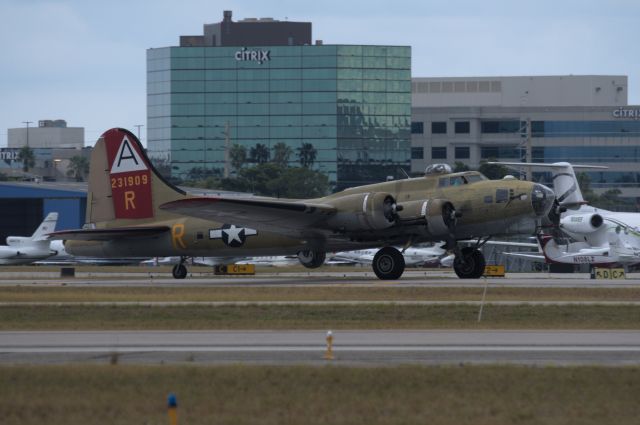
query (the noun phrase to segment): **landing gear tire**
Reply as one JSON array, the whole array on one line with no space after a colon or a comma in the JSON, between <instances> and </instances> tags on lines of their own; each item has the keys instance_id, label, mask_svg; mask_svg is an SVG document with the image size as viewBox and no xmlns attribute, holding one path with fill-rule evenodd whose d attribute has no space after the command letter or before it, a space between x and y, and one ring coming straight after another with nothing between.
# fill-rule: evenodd
<instances>
[{"instance_id":1,"label":"landing gear tire","mask_svg":"<svg viewBox=\"0 0 640 425\"><path fill-rule=\"evenodd\" d=\"M454 271L459 278L466 279L475 279L479 278L484 274L485 264L485 260L482 252L475 248L470 247L462 248L460 255L456 255L453 265Z\"/></svg>"},{"instance_id":2,"label":"landing gear tire","mask_svg":"<svg viewBox=\"0 0 640 425\"><path fill-rule=\"evenodd\" d=\"M384 247L378 251L374 257L372 264L373 270L377 277L382 280L395 280L401 277L405 268L405 263L404 258L401 252L395 248L391 247Z\"/></svg>"},{"instance_id":3,"label":"landing gear tire","mask_svg":"<svg viewBox=\"0 0 640 425\"><path fill-rule=\"evenodd\" d=\"M326 257L326 253L322 251L307 250L298 252L298 258L301 264L305 267L310 269L314 269L319 267L323 265L325 261Z\"/></svg>"},{"instance_id":4,"label":"landing gear tire","mask_svg":"<svg viewBox=\"0 0 640 425\"><path fill-rule=\"evenodd\" d=\"M187 268L182 263L180 264L174 265L174 266L172 270L173 277L176 279L184 279L187 275Z\"/></svg>"}]
</instances>

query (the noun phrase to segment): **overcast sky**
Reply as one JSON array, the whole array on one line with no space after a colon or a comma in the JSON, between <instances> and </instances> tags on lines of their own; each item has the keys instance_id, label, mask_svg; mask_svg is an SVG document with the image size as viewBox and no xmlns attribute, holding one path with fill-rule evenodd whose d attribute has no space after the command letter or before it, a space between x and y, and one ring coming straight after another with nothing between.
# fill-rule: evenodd
<instances>
[{"instance_id":1,"label":"overcast sky","mask_svg":"<svg viewBox=\"0 0 640 425\"><path fill-rule=\"evenodd\" d=\"M134 130L137 124L146 125L146 48L178 45L180 35L201 35L203 24L221 22L223 10L232 10L234 21L249 17L272 17L276 19L313 22L313 39L322 39L325 44L367 44L410 45L412 49L412 77L600 74L629 76L629 104L640 104L640 58L637 47L640 40L640 1L634 0L417 0L318 1L292 0L267 1L263 0L216 1L206 0L109 0L0 0L0 146L7 146L7 128L24 127L23 122L63 118L71 127L85 127L85 141L90 146L105 129L117 126ZM141 135L146 144L146 134L144 126Z\"/></svg>"}]
</instances>

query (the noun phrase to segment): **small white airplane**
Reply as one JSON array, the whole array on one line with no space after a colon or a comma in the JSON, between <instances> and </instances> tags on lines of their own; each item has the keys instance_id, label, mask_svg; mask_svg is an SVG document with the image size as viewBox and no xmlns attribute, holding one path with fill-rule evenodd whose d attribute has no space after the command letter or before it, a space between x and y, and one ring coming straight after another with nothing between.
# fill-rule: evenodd
<instances>
[{"instance_id":1,"label":"small white airplane","mask_svg":"<svg viewBox=\"0 0 640 425\"><path fill-rule=\"evenodd\" d=\"M409 267L418 267L428 265L450 267L453 263L454 255L447 255L447 251L437 246L425 248L416 248L410 247L403 251L402 248L398 248L402 253L405 261L405 265ZM331 261L349 262L359 264L372 264L374 258L379 249L364 249L360 250L338 252L332 255Z\"/></svg>"},{"instance_id":2,"label":"small white airplane","mask_svg":"<svg viewBox=\"0 0 640 425\"><path fill-rule=\"evenodd\" d=\"M547 263L586 264L606 266L619 265L631 265L640 263L640 213L614 212L593 207L586 204L579 187L574 168L608 168L606 167L572 165L565 162L550 164L498 163L503 165L551 168L554 182L554 191L562 212L559 219L559 229L573 241L571 241L542 235L539 239L541 249L539 253L511 253L507 255L536 259L542 257Z\"/></svg>"},{"instance_id":3,"label":"small white airplane","mask_svg":"<svg viewBox=\"0 0 640 425\"><path fill-rule=\"evenodd\" d=\"M0 246L0 265L8 265L29 264L52 256L57 253L51 248L50 241L47 237L48 233L54 232L58 217L58 212L50 212L36 230L31 237L12 236L8 236L6 240L7 245Z\"/></svg>"}]
</instances>

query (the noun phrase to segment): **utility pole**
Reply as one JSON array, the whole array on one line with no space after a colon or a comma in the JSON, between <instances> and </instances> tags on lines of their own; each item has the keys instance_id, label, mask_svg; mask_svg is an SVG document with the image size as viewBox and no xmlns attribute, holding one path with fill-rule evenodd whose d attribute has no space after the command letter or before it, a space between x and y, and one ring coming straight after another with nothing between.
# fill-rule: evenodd
<instances>
[{"instance_id":1,"label":"utility pole","mask_svg":"<svg viewBox=\"0 0 640 425\"><path fill-rule=\"evenodd\" d=\"M137 136L140 141L140 131L141 127L145 126L143 125L137 124L139 125L135 125L133 126L137 128Z\"/></svg>"},{"instance_id":2,"label":"utility pole","mask_svg":"<svg viewBox=\"0 0 640 425\"><path fill-rule=\"evenodd\" d=\"M23 121L24 124L26 124L26 146L29 146L29 124L34 123L31 121Z\"/></svg>"},{"instance_id":3,"label":"utility pole","mask_svg":"<svg viewBox=\"0 0 640 425\"><path fill-rule=\"evenodd\" d=\"M528 164L532 162L532 135L531 120L529 116L524 122L525 124L524 130L521 126L520 131L520 136L525 138L524 142L521 142L521 149L524 145L525 154L524 158L524 162ZM532 166L527 166L523 169L525 169L524 176L520 175L522 179L531 181L533 180L532 175Z\"/></svg>"}]
</instances>

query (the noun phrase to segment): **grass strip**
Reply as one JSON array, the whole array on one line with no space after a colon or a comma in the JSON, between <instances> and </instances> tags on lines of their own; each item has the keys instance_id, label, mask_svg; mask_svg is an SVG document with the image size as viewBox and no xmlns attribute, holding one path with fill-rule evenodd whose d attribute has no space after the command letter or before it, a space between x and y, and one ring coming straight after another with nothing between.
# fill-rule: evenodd
<instances>
[{"instance_id":1,"label":"grass strip","mask_svg":"<svg viewBox=\"0 0 640 425\"><path fill-rule=\"evenodd\" d=\"M121 306L0 306L0 330L141 330L274 329L450 329L454 328L483 329L638 329L640 325L640 309L636 306L568 305L485 305L482 322L477 323L478 307L470 305L377 305L369 304L347 305L260 305L251 304L244 306Z\"/></svg>"},{"instance_id":2,"label":"grass strip","mask_svg":"<svg viewBox=\"0 0 640 425\"><path fill-rule=\"evenodd\" d=\"M179 422L192 425L220 423L243 425L259 423L263 425L300 424L439 424L443 425L562 424L637 424L640 408L637 397L640 392L640 367L613 368L591 367L453 366L438 367L410 366L371 368L288 366L141 366L75 365L71 366L22 366L0 367L0 409L3 425L57 423L69 425L167 423L166 400L169 392L177 394Z\"/></svg>"},{"instance_id":3,"label":"grass strip","mask_svg":"<svg viewBox=\"0 0 640 425\"><path fill-rule=\"evenodd\" d=\"M195 286L167 287L105 287L41 286L21 285L0 287L0 302L117 302L121 301L136 302L159 301L354 301L430 301L479 301L482 297L483 287L437 287L363 286L347 286L311 286L307 287L251 286L199 287ZM488 287L487 301L509 301L516 300L539 301L640 301L640 288L518 288Z\"/></svg>"}]
</instances>

